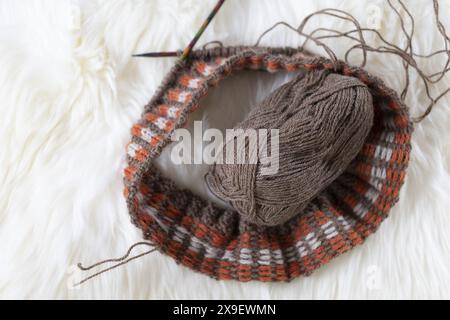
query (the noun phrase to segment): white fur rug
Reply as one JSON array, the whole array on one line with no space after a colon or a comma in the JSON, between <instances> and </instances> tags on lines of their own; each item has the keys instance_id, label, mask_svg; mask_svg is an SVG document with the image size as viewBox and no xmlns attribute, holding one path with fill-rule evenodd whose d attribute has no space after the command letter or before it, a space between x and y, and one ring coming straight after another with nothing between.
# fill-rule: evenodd
<instances>
[{"instance_id":1,"label":"white fur rug","mask_svg":"<svg viewBox=\"0 0 450 320\"><path fill-rule=\"evenodd\" d=\"M124 254L129 246L140 239L140 233L130 222L122 192L122 167L130 129L165 74L174 62L172 58L148 59L130 58L131 54L140 52L180 49L189 41L215 2L198 0L72 1L24 1L0 0L0 298L28 298L211 299L227 298L234 299L450 298L450 133L450 96L440 102L427 119L417 125L413 138L413 151L406 183L402 190L400 200L377 233L369 238L365 244L336 259L307 278L300 278L290 283L257 283L219 282L175 264L170 258L154 253L101 276L74 290L70 285L79 276L73 267L80 261L89 264L99 260ZM259 34L281 19L297 25L305 15L320 8L333 7L350 11L364 24L380 16L379 30L389 39L403 45L399 25L384 1L367 1L228 0L200 41L221 40L225 45L254 44ZM285 79L280 76L263 76L246 75L226 83L205 100L206 107L192 118L203 119L210 127L231 128L251 107ZM426 53L443 46L433 19L431 1L406 1L416 16L416 47L418 52ZM382 77L396 89L402 89L401 61L395 58L372 55L367 70ZM161 164L179 183L204 193L201 177L204 167L192 169L168 164L166 156ZM418 115L426 107L423 85L413 73L411 89L407 99L412 115ZM295 46L301 43L300 37L284 29L278 29L262 41L264 45ZM310 24L345 29L343 23L321 17ZM450 5L441 1L441 18L450 30ZM338 40L329 42L339 56L345 51L345 42ZM429 72L437 69L440 61L438 56L423 67ZM448 76L438 87L442 89L450 84Z\"/></svg>"}]
</instances>

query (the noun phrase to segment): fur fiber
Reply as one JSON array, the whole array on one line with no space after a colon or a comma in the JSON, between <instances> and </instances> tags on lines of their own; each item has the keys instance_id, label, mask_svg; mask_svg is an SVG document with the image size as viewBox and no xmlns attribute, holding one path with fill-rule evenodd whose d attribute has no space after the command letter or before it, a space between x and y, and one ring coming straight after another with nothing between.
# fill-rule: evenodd
<instances>
[{"instance_id":1,"label":"fur fiber","mask_svg":"<svg viewBox=\"0 0 450 320\"><path fill-rule=\"evenodd\" d=\"M172 58L148 59L130 58L131 54L149 51L181 49L192 37L215 1L185 0L22 1L0 0L0 298L132 299L307 299L450 298L450 149L450 95L439 103L428 118L417 125L413 137L413 150L407 177L399 202L376 234L370 237L365 244L336 259L307 278L299 278L290 283L257 283L219 282L175 264L170 258L154 253L103 275L77 288L70 285L75 280L86 275L77 273L74 266L79 262L89 264L105 258L121 256L131 244L141 239L139 230L131 224L122 192L122 171L130 129L161 80L174 62ZM332 7L350 11L364 24L376 6L381 19L379 30L391 41L404 46L400 26L383 0L353 1L248 0L227 2L199 41L221 40L225 45L253 45L259 35L279 19L297 25L305 15L321 8ZM204 101L204 108L193 115L192 120L203 120L208 127L229 128L242 119L248 110L287 79L284 75L264 75L259 77L249 72L231 81L227 80ZM443 46L433 18L431 1L414 0L406 2L416 16L415 46L418 52L426 53ZM181 185L187 186L201 194L206 194L202 175L208 168L171 165L166 151L158 164ZM368 71L384 78L388 85L400 90L404 82L400 60L391 56L369 55ZM412 115L418 115L427 105L423 86L417 75L411 72L411 89L407 98ZM263 39L262 44L274 46L299 45L303 39L281 27ZM334 27L342 30L351 27L322 16L313 20L310 26ZM328 42L341 59L347 42L342 39ZM450 7L441 0L441 18L450 30ZM424 62L426 72L431 72L443 63L440 56ZM441 90L450 84L448 77L435 88ZM368 38L374 44L380 44L376 38ZM322 53L310 44L309 49ZM202 152L198 145L195 152Z\"/></svg>"}]
</instances>

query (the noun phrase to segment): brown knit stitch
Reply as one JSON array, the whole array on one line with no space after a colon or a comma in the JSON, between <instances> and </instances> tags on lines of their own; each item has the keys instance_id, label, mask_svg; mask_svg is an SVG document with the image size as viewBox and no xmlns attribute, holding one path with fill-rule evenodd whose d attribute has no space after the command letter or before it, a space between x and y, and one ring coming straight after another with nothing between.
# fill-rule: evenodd
<instances>
[{"instance_id":1,"label":"brown knit stitch","mask_svg":"<svg viewBox=\"0 0 450 320\"><path fill-rule=\"evenodd\" d=\"M361 149L372 125L373 117L372 97L366 85L357 79L332 73L327 70L317 70L298 77L282 86L269 95L259 106L253 109L243 122L236 126L241 129L279 129L279 169L276 174L266 175L260 173L264 163L238 163L236 154L244 149L237 150L234 139L223 146L223 155L229 147L234 154L233 164L218 164L212 168L207 176L207 182L210 188L217 196L230 203L242 217L252 223L270 226L282 224L297 214L301 213L311 200L341 174ZM245 130L238 135L245 140ZM245 148L249 150L248 139Z\"/></svg>"}]
</instances>

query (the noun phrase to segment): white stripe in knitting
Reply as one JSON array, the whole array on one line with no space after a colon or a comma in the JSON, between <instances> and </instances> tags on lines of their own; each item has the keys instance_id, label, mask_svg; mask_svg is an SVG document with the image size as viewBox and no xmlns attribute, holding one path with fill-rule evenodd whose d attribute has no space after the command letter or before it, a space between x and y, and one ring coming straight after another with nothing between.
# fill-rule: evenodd
<instances>
[{"instance_id":1,"label":"white stripe in knitting","mask_svg":"<svg viewBox=\"0 0 450 320\"><path fill-rule=\"evenodd\" d=\"M134 143L130 143L128 146L128 148L127 152L130 157L134 158L136 155L136 154L141 147L138 144Z\"/></svg>"},{"instance_id":2,"label":"white stripe in knitting","mask_svg":"<svg viewBox=\"0 0 450 320\"><path fill-rule=\"evenodd\" d=\"M156 133L147 128L142 128L141 131L141 137L146 141L150 143L151 143L152 139L156 136Z\"/></svg>"},{"instance_id":3,"label":"white stripe in knitting","mask_svg":"<svg viewBox=\"0 0 450 320\"><path fill-rule=\"evenodd\" d=\"M176 101L183 103L187 102L191 94L189 92L185 91L181 92L180 92L178 96L178 100Z\"/></svg>"}]
</instances>

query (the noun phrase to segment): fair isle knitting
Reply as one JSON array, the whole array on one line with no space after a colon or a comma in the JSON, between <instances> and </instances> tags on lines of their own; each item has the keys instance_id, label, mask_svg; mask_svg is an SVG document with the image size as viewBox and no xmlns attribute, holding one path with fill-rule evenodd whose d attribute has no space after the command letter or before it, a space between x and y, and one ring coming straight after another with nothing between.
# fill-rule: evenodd
<instances>
[{"instance_id":1,"label":"fair isle knitting","mask_svg":"<svg viewBox=\"0 0 450 320\"><path fill-rule=\"evenodd\" d=\"M178 262L192 269L218 279L274 281L288 281L301 275L307 275L336 256L362 243L370 234L374 233L397 201L409 159L412 124L406 107L394 91L385 86L381 80L370 75L362 69L290 48L230 47L193 51L186 61L180 61L175 65L151 100L145 107L141 119L132 127L132 138L127 148L127 166L124 172L125 195L132 222L143 231L144 238L152 242L159 251L170 256ZM301 70L324 70L357 78L367 86L372 94L374 110L374 123L362 149L343 174L311 201L303 212L281 225L273 227L264 227L251 224L241 219L235 211L222 209L186 190L181 190L157 171L152 162L170 142L170 137L174 130L185 124L190 113L198 107L200 99L229 74L243 69L273 72L293 72Z\"/></svg>"}]
</instances>

